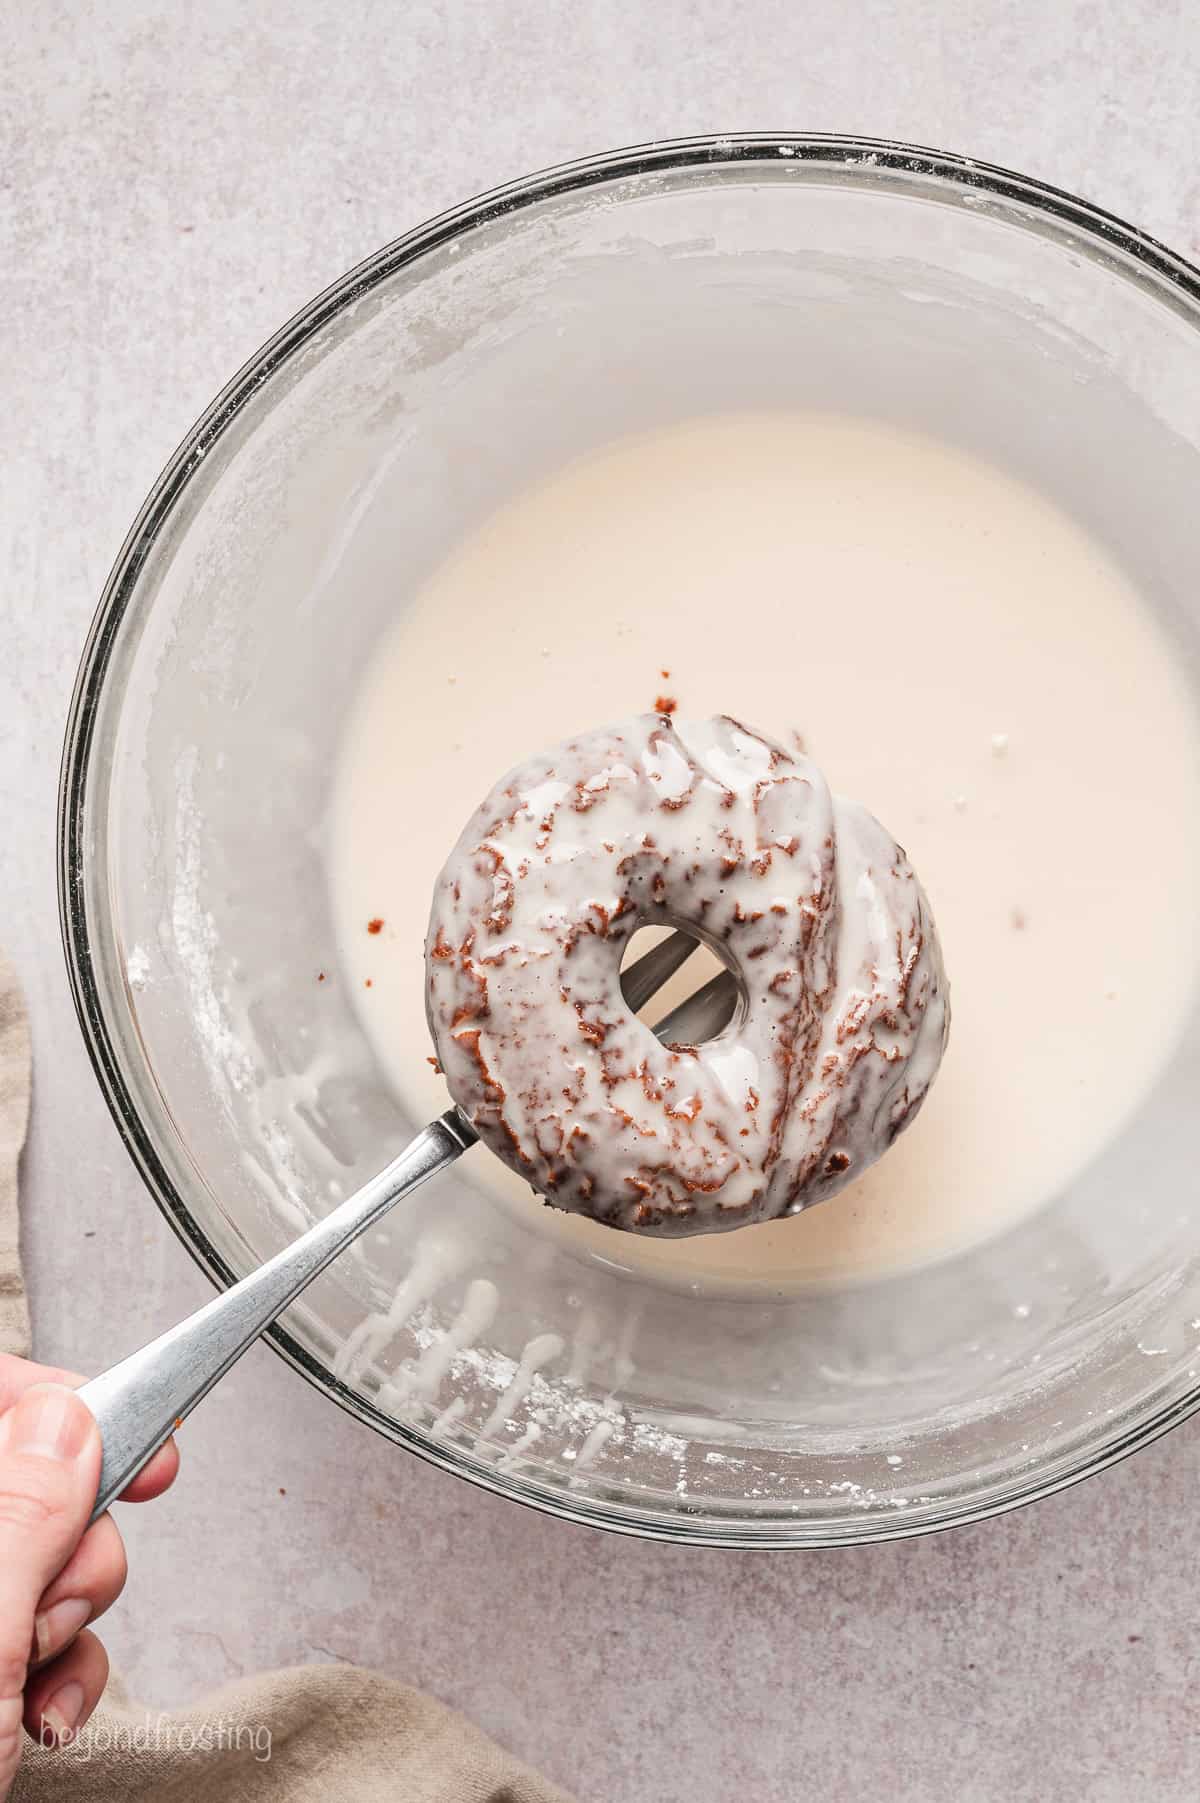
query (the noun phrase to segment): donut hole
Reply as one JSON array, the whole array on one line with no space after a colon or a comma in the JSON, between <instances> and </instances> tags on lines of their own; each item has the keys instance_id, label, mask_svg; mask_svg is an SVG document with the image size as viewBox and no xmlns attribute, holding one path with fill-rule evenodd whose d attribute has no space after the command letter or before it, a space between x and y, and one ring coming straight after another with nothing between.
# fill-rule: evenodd
<instances>
[{"instance_id":1,"label":"donut hole","mask_svg":"<svg viewBox=\"0 0 1200 1803\"><path fill-rule=\"evenodd\" d=\"M656 1032L671 1017L680 1016L670 1039L700 1043L716 1037L731 1023L740 1006L741 988L738 972L722 947L701 936L688 923L643 924L634 931L626 945L620 968L623 984L635 966L651 951L673 937L690 943L690 952L679 947L683 960L651 996L635 1009L636 1017ZM703 1019L703 1031L697 1036L696 1019Z\"/></svg>"}]
</instances>

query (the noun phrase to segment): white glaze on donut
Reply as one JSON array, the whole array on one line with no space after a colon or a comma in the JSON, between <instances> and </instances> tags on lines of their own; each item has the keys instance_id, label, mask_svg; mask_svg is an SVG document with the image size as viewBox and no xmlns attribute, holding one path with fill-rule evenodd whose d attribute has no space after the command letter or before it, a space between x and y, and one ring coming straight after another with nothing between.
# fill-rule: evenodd
<instances>
[{"instance_id":1,"label":"white glaze on donut","mask_svg":"<svg viewBox=\"0 0 1200 1803\"><path fill-rule=\"evenodd\" d=\"M834 1193L878 1158L915 1114L939 1066L948 1026L947 986L929 906L902 850L862 807L832 796L818 767L727 717L682 724L653 714L585 734L511 772L476 811L437 881L426 948L428 1021L451 1093L486 1143L552 1204L642 1234L676 1235L723 1230L795 1212ZM684 925L715 945L738 975L743 1001L726 1029L700 1047L664 1046L625 1006L618 983L622 953L641 924Z\"/></svg>"}]
</instances>

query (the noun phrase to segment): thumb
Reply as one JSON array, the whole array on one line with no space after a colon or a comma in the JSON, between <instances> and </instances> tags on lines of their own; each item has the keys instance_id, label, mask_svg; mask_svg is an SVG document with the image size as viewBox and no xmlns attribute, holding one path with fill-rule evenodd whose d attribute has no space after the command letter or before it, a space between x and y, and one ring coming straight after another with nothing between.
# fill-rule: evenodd
<instances>
[{"instance_id":1,"label":"thumb","mask_svg":"<svg viewBox=\"0 0 1200 1803\"><path fill-rule=\"evenodd\" d=\"M39 1597L67 1561L85 1531L98 1486L101 1455L100 1431L85 1404L67 1387L48 1384L30 1387L0 1422L0 1798L6 1796L20 1756L22 1703Z\"/></svg>"}]
</instances>

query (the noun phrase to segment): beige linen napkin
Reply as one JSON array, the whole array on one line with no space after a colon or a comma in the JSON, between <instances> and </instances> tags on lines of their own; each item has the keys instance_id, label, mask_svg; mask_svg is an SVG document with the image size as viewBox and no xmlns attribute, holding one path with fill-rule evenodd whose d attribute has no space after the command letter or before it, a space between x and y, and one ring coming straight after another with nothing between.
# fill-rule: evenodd
<instances>
[{"instance_id":1,"label":"beige linen napkin","mask_svg":"<svg viewBox=\"0 0 1200 1803\"><path fill-rule=\"evenodd\" d=\"M53 1752L27 1746L11 1803L153 1803L178 1798L181 1803L397 1803L568 1803L565 1794L518 1763L459 1715L429 1697L377 1674L345 1666L310 1666L242 1680L186 1710L162 1715L105 1702L71 1748Z\"/></svg>"},{"instance_id":2,"label":"beige linen napkin","mask_svg":"<svg viewBox=\"0 0 1200 1803\"><path fill-rule=\"evenodd\" d=\"M0 953L0 1350L26 1355L29 1349L29 1325L18 1248L17 1173L28 1117L30 1085L30 1047L27 1018L23 998L11 968Z\"/></svg>"},{"instance_id":3,"label":"beige linen napkin","mask_svg":"<svg viewBox=\"0 0 1200 1803\"><path fill-rule=\"evenodd\" d=\"M245 1679L180 1712L156 1713L128 1704L116 1682L73 1746L58 1751L27 1746L11 1803L128 1803L178 1799L183 1803L409 1803L571 1803L566 1794L512 1758L467 1721L434 1699L378 1674L346 1666L317 1665ZM17 1242L17 1167L28 1115L30 1053L25 1009L11 968L0 958L0 1351L28 1352L28 1324Z\"/></svg>"}]
</instances>

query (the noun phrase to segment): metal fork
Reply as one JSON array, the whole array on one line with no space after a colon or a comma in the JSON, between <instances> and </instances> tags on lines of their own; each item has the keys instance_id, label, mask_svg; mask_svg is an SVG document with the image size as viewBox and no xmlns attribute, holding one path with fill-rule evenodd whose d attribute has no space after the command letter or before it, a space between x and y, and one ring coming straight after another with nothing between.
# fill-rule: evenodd
<instances>
[{"instance_id":1,"label":"metal fork","mask_svg":"<svg viewBox=\"0 0 1200 1803\"><path fill-rule=\"evenodd\" d=\"M423 1129L397 1158L297 1240L187 1318L82 1387L79 1392L100 1425L103 1448L101 1475L92 1521L108 1508L191 1411L277 1317L333 1259L404 1197L445 1168L476 1142L477 1136L466 1116L455 1106ZM727 1020L736 991L733 978L724 972L689 997L653 1029L664 1044L696 1043L713 1036ZM698 948L696 940L677 932L661 942L623 973L620 984L628 1007L637 1013Z\"/></svg>"}]
</instances>

